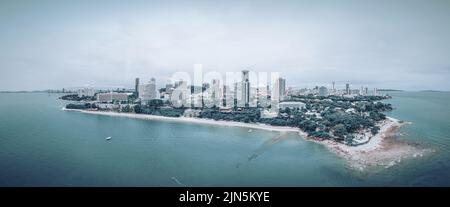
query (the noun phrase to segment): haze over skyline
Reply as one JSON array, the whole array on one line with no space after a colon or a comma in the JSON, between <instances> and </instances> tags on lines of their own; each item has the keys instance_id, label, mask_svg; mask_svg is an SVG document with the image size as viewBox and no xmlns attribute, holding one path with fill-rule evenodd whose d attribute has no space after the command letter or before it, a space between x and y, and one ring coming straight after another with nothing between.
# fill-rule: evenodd
<instances>
[{"instance_id":1,"label":"haze over skyline","mask_svg":"<svg viewBox=\"0 0 450 207\"><path fill-rule=\"evenodd\" d=\"M278 72L287 79L287 86L302 87L329 84L333 81L339 84L349 82L354 85L364 84L371 87L413 90L431 89L449 91L450 87L450 1L298 1L102 1L1 1L0 6L0 57L0 90L38 90L89 85L95 87L132 87L135 78L140 76L142 83L154 76L160 86L174 73L180 71L193 73L193 64L203 64L203 71L236 72L245 69L255 71Z\"/></svg>"}]
</instances>

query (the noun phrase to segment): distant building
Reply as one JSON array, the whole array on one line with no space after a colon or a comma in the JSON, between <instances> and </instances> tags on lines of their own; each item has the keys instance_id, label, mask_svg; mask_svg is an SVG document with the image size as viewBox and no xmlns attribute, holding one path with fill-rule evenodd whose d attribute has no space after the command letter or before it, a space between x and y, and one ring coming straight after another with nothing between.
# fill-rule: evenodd
<instances>
[{"instance_id":1,"label":"distant building","mask_svg":"<svg viewBox=\"0 0 450 207\"><path fill-rule=\"evenodd\" d=\"M127 101L128 99L128 95L130 94L124 93L111 92L107 93L101 93L97 94L97 101L101 103L112 103L116 101L120 102L123 101Z\"/></svg>"},{"instance_id":2,"label":"distant building","mask_svg":"<svg viewBox=\"0 0 450 207\"><path fill-rule=\"evenodd\" d=\"M278 79L279 89L279 100L281 101L285 99L286 91L286 79L280 78Z\"/></svg>"},{"instance_id":3,"label":"distant building","mask_svg":"<svg viewBox=\"0 0 450 207\"><path fill-rule=\"evenodd\" d=\"M319 88L319 93L318 91L319 96L328 96L328 89L326 87L322 86L320 87Z\"/></svg>"},{"instance_id":4,"label":"distant building","mask_svg":"<svg viewBox=\"0 0 450 207\"><path fill-rule=\"evenodd\" d=\"M358 89L350 89L350 93L348 94L353 95L359 95L360 94L360 90Z\"/></svg>"},{"instance_id":5,"label":"distant building","mask_svg":"<svg viewBox=\"0 0 450 207\"><path fill-rule=\"evenodd\" d=\"M139 84L140 80L141 79L137 78L135 80L135 91L134 91L137 97L139 97Z\"/></svg>"},{"instance_id":6,"label":"distant building","mask_svg":"<svg viewBox=\"0 0 450 207\"><path fill-rule=\"evenodd\" d=\"M78 97L81 97L86 96L91 97L95 95L95 90L91 88L86 88L82 89L79 89L77 93Z\"/></svg>"},{"instance_id":7,"label":"distant building","mask_svg":"<svg viewBox=\"0 0 450 207\"><path fill-rule=\"evenodd\" d=\"M177 87L183 86L183 88L185 84L187 87L187 82L183 80L178 80L180 81L175 81L174 88L179 88Z\"/></svg>"},{"instance_id":8,"label":"distant building","mask_svg":"<svg viewBox=\"0 0 450 207\"><path fill-rule=\"evenodd\" d=\"M346 94L349 95L350 93L350 87L349 83L346 83Z\"/></svg>"},{"instance_id":9,"label":"distant building","mask_svg":"<svg viewBox=\"0 0 450 207\"><path fill-rule=\"evenodd\" d=\"M214 106L223 106L223 95L224 89L220 84L220 80L216 79L214 79L213 78L211 88L210 87L211 96L210 96L212 103L213 101Z\"/></svg>"},{"instance_id":10,"label":"distant building","mask_svg":"<svg viewBox=\"0 0 450 207\"><path fill-rule=\"evenodd\" d=\"M293 109L298 109L296 108L300 109L305 107L306 105L305 103L301 102L280 102L278 105L279 109L284 109L288 108Z\"/></svg>"},{"instance_id":11,"label":"distant building","mask_svg":"<svg viewBox=\"0 0 450 207\"><path fill-rule=\"evenodd\" d=\"M256 88L256 96L257 106L260 107L264 108L269 106L270 104L270 102L269 97L270 97L269 93L267 89L267 86L262 86L264 87L260 87Z\"/></svg>"},{"instance_id":12,"label":"distant building","mask_svg":"<svg viewBox=\"0 0 450 207\"><path fill-rule=\"evenodd\" d=\"M171 100L173 106L178 106L176 107L185 106L189 106L191 105L193 96L191 94L191 88L192 87L188 86L187 81L180 80L175 82L175 87L173 91L170 95L170 102ZM198 94L201 95L201 93Z\"/></svg>"},{"instance_id":13,"label":"distant building","mask_svg":"<svg viewBox=\"0 0 450 207\"><path fill-rule=\"evenodd\" d=\"M225 85L223 85L223 94L222 99L223 97L223 102L222 106L232 106L234 102L233 94L229 86Z\"/></svg>"},{"instance_id":14,"label":"distant building","mask_svg":"<svg viewBox=\"0 0 450 207\"><path fill-rule=\"evenodd\" d=\"M156 82L154 78L151 78L150 82L139 86L139 97L141 100L142 101L148 101L153 99L157 99Z\"/></svg>"},{"instance_id":15,"label":"distant building","mask_svg":"<svg viewBox=\"0 0 450 207\"><path fill-rule=\"evenodd\" d=\"M174 87L171 81L168 81L166 84L165 88L165 92L170 95L172 92Z\"/></svg>"},{"instance_id":16,"label":"distant building","mask_svg":"<svg viewBox=\"0 0 450 207\"><path fill-rule=\"evenodd\" d=\"M279 79L276 79L274 84L273 85L271 96L272 97L271 100L276 101L282 101L284 99L285 91L285 79L281 78L277 78Z\"/></svg>"},{"instance_id":17,"label":"distant building","mask_svg":"<svg viewBox=\"0 0 450 207\"><path fill-rule=\"evenodd\" d=\"M97 103L96 105L99 109L106 110L115 110L120 108L120 105L116 104L108 103Z\"/></svg>"},{"instance_id":18,"label":"distant building","mask_svg":"<svg viewBox=\"0 0 450 207\"><path fill-rule=\"evenodd\" d=\"M242 80L241 84L242 90L242 97L241 97L244 104L244 106L248 106L250 101L250 88L249 75L249 71L247 70L243 70L242 73Z\"/></svg>"}]
</instances>

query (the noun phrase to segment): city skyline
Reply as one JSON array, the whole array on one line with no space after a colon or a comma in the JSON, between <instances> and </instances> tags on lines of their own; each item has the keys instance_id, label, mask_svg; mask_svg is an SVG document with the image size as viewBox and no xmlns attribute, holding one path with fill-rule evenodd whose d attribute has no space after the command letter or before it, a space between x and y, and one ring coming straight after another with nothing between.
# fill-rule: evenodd
<instances>
[{"instance_id":1,"label":"city skyline","mask_svg":"<svg viewBox=\"0 0 450 207\"><path fill-rule=\"evenodd\" d=\"M450 55L450 29L446 25L449 18L449 1L383 1L347 1L347 4L330 1L313 2L297 1L270 2L266 1L248 1L211 3L204 1L195 1L190 3L150 1L134 1L130 3L111 1L107 3L82 1L72 2L43 1L38 3L12 1L0 3L0 44L5 45L0 52L0 66L2 73L0 80L0 90L39 90L90 86L115 88L120 87L134 88L133 83L137 76L145 83L150 76L160 80L165 80L177 71L190 72L193 64L200 63L204 65L204 71L237 72L246 69L254 71L276 71L288 78L286 86L303 87L335 83L337 88L348 82L358 86L368 85L375 88L387 88L407 90L437 90L450 91L450 63L448 59ZM165 83L156 84L159 88Z\"/></svg>"}]
</instances>

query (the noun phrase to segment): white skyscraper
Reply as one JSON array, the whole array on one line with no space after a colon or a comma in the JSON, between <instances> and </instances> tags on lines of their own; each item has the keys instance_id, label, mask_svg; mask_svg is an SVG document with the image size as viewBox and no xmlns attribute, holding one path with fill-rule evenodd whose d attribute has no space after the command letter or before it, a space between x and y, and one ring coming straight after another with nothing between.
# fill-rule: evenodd
<instances>
[{"instance_id":1,"label":"white skyscraper","mask_svg":"<svg viewBox=\"0 0 450 207\"><path fill-rule=\"evenodd\" d=\"M283 100L286 92L285 87L285 79L281 78L277 78L279 79L276 79L271 92L272 100L278 101L278 102Z\"/></svg>"},{"instance_id":2,"label":"white skyscraper","mask_svg":"<svg viewBox=\"0 0 450 207\"><path fill-rule=\"evenodd\" d=\"M154 78L151 78L150 82L139 86L139 97L141 100L142 101L146 101L154 99L158 98L157 97L156 86L156 82Z\"/></svg>"}]
</instances>

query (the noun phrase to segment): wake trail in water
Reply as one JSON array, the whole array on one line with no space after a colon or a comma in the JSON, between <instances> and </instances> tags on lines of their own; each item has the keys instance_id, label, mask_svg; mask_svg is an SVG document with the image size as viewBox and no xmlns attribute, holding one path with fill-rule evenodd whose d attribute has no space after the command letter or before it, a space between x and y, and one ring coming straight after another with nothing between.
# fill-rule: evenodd
<instances>
[{"instance_id":1,"label":"wake trail in water","mask_svg":"<svg viewBox=\"0 0 450 207\"><path fill-rule=\"evenodd\" d=\"M260 147L253 151L253 153L247 158L247 162L249 162L255 159L260 155L270 148L272 146L275 144L288 138L286 132L281 132L280 134L264 142ZM238 168L240 167L242 163L240 161L238 164L237 162L236 168Z\"/></svg>"},{"instance_id":2,"label":"wake trail in water","mask_svg":"<svg viewBox=\"0 0 450 207\"><path fill-rule=\"evenodd\" d=\"M184 186L182 187L186 187L186 185L182 183L175 177L171 177L172 180L179 185Z\"/></svg>"}]
</instances>

